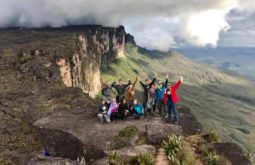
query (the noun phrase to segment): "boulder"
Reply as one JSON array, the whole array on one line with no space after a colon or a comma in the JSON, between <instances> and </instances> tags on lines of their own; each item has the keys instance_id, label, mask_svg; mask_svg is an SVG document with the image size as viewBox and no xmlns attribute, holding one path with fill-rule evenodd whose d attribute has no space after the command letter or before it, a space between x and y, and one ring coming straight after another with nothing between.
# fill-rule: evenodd
<instances>
[{"instance_id":1,"label":"boulder","mask_svg":"<svg viewBox=\"0 0 255 165\"><path fill-rule=\"evenodd\" d=\"M180 126L168 124L156 123L152 123L154 124L147 124L146 127L146 137L149 143L154 144L159 144L163 141L162 140L173 134L176 135L182 135L182 128Z\"/></svg>"},{"instance_id":2,"label":"boulder","mask_svg":"<svg viewBox=\"0 0 255 165\"><path fill-rule=\"evenodd\" d=\"M54 164L59 165L82 165L79 162L68 159L57 157L50 157L38 156L36 157L31 159L28 163L28 165L56 165Z\"/></svg>"},{"instance_id":3,"label":"boulder","mask_svg":"<svg viewBox=\"0 0 255 165\"><path fill-rule=\"evenodd\" d=\"M69 133L58 130L51 129L41 128L34 126L34 130L36 138L37 139L38 139L45 149L49 152L50 156L68 158L75 160L78 158L85 157L84 149L83 148L83 144L80 142L81 141Z\"/></svg>"}]
</instances>

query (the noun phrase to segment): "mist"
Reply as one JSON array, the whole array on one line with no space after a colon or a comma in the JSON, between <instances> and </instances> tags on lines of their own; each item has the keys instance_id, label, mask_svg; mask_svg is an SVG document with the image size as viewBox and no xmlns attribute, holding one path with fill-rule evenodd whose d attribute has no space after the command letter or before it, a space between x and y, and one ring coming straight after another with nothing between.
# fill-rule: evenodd
<instances>
[{"instance_id":1,"label":"mist","mask_svg":"<svg viewBox=\"0 0 255 165\"><path fill-rule=\"evenodd\" d=\"M238 0L188 0L184 1L176 0L138 0L129 0L125 1L115 0L104 0L102 1L96 0L13 0L0 0L0 28L17 27L43 27L47 26L54 27L59 27L71 25L100 24L106 26L115 26L124 25L127 32L133 34L138 45L151 49L156 49L166 51L173 47L179 47L183 45L192 45L201 47L211 45L212 47L216 46L220 38L220 34L226 32L231 29L231 25L227 21L226 16L230 11L235 10L242 12L253 12L255 8L251 0L249 0L241 5Z\"/></svg>"}]
</instances>

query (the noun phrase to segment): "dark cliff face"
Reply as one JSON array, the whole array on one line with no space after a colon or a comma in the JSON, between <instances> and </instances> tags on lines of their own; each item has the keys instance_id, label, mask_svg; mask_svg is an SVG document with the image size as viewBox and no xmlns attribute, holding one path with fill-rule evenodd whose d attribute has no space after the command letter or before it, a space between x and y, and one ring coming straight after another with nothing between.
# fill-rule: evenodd
<instances>
[{"instance_id":1,"label":"dark cliff face","mask_svg":"<svg viewBox=\"0 0 255 165\"><path fill-rule=\"evenodd\" d=\"M127 35L123 26L117 28L105 27L97 25L91 25L87 26L74 26L58 28L28 29L10 29L0 30L0 39L1 37L0 46L1 44L0 50L5 53L17 55L21 57L25 56L43 56L45 65L51 65L59 68L60 74L62 80L67 87L79 87L86 93L93 97L98 93L101 88L100 77L100 68L108 65L116 60L116 59L124 57L125 46L126 42L132 43L133 38L129 35Z\"/></svg>"}]
</instances>

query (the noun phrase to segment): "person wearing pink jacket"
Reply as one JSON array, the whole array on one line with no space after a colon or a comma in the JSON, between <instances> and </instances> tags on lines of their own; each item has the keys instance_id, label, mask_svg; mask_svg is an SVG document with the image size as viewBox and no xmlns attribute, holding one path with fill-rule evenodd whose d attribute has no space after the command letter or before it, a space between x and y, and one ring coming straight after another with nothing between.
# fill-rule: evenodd
<instances>
[{"instance_id":1,"label":"person wearing pink jacket","mask_svg":"<svg viewBox=\"0 0 255 165\"><path fill-rule=\"evenodd\" d=\"M172 113L174 117L174 123L177 123L179 119L178 112L176 108L176 104L179 100L179 98L177 94L177 91L180 86L182 82L182 78L181 76L180 80L174 85L172 87L170 83L167 83L167 86L164 92L164 102L167 109L168 114L168 118L171 123L172 119Z\"/></svg>"},{"instance_id":2,"label":"person wearing pink jacket","mask_svg":"<svg viewBox=\"0 0 255 165\"><path fill-rule=\"evenodd\" d=\"M111 120L112 122L113 118L116 118L117 117L118 105L115 98L113 98L110 104L109 109L107 113L108 118L112 119Z\"/></svg>"}]
</instances>

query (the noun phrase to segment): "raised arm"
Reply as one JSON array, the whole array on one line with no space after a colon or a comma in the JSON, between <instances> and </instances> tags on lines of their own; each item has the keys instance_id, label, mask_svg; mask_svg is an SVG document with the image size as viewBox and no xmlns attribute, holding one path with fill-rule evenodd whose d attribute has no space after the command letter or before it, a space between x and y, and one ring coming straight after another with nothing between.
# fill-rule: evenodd
<instances>
[{"instance_id":1,"label":"raised arm","mask_svg":"<svg viewBox=\"0 0 255 165\"><path fill-rule=\"evenodd\" d=\"M149 85L150 86L155 83L156 79L155 77Z\"/></svg>"},{"instance_id":2,"label":"raised arm","mask_svg":"<svg viewBox=\"0 0 255 165\"><path fill-rule=\"evenodd\" d=\"M167 74L166 74L165 87L167 87L168 81L169 83L168 78L169 78Z\"/></svg>"},{"instance_id":3,"label":"raised arm","mask_svg":"<svg viewBox=\"0 0 255 165\"><path fill-rule=\"evenodd\" d=\"M134 89L137 83L138 79L138 78L137 76L134 82L132 90Z\"/></svg>"},{"instance_id":4,"label":"raised arm","mask_svg":"<svg viewBox=\"0 0 255 165\"><path fill-rule=\"evenodd\" d=\"M116 86L116 81L114 81L111 86L111 87L115 88Z\"/></svg>"},{"instance_id":5,"label":"raised arm","mask_svg":"<svg viewBox=\"0 0 255 165\"><path fill-rule=\"evenodd\" d=\"M141 86L144 88L145 88L145 84L140 81Z\"/></svg>"},{"instance_id":6,"label":"raised arm","mask_svg":"<svg viewBox=\"0 0 255 165\"><path fill-rule=\"evenodd\" d=\"M131 79L130 81L129 79L127 84L124 84L124 87L127 88L131 83Z\"/></svg>"},{"instance_id":7,"label":"raised arm","mask_svg":"<svg viewBox=\"0 0 255 165\"><path fill-rule=\"evenodd\" d=\"M171 87L174 88L176 90L180 87L182 80L182 76L179 81L174 85Z\"/></svg>"}]
</instances>

